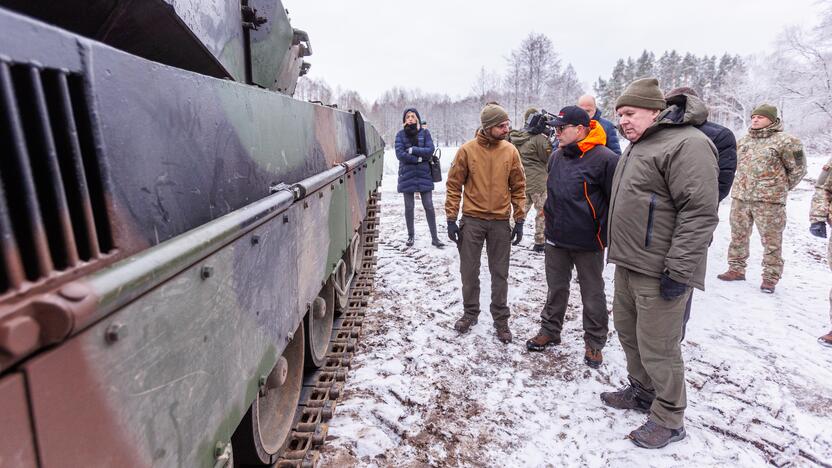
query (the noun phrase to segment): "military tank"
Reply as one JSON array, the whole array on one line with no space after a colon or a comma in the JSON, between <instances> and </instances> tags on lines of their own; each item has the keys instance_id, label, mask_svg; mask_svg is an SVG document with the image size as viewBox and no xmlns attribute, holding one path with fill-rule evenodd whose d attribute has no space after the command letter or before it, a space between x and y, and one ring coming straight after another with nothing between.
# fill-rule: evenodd
<instances>
[{"instance_id":1,"label":"military tank","mask_svg":"<svg viewBox=\"0 0 832 468\"><path fill-rule=\"evenodd\" d=\"M294 99L292 95L312 51L309 35L293 27L280 0L0 0L0 435L0 466L29 467L243 466L250 465L306 466L315 463L313 447L321 443L354 343L362 309L371 286L384 142L361 114Z\"/></svg>"}]
</instances>

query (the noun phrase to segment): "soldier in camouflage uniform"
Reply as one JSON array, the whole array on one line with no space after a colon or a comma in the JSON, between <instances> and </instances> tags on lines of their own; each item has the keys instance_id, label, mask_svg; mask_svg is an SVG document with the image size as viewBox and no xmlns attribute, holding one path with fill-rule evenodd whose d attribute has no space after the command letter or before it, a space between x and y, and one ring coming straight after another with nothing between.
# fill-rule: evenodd
<instances>
[{"instance_id":1,"label":"soldier in camouflage uniform","mask_svg":"<svg viewBox=\"0 0 832 468\"><path fill-rule=\"evenodd\" d=\"M535 222L534 251L543 253L545 240L544 235L544 209L547 193L546 185L548 161L553 148L542 128L529 127L529 119L538 112L536 108L529 108L525 113L524 118L525 126L523 130L512 130L509 138L519 151L526 176L526 205L527 209L533 204L536 211Z\"/></svg>"},{"instance_id":2,"label":"soldier in camouflage uniform","mask_svg":"<svg viewBox=\"0 0 832 468\"><path fill-rule=\"evenodd\" d=\"M796 186L806 173L806 166L801 141L783 131L783 125L774 106L764 104L752 111L752 123L747 135L738 142L738 165L732 191L732 203L730 217L732 237L728 253L729 270L717 277L723 281L745 280L745 271L749 254L749 240L753 224L757 226L764 249L762 264L763 268L761 290L772 294L781 276L784 264L781 251L782 237L786 222L785 206L788 192Z\"/></svg>"},{"instance_id":3,"label":"soldier in camouflage uniform","mask_svg":"<svg viewBox=\"0 0 832 468\"><path fill-rule=\"evenodd\" d=\"M830 218L830 205L832 202L832 177L830 177L830 170L832 170L832 158L823 167L821 174L818 178L815 187L815 192L812 201L810 216L810 220L811 224L810 231L813 235L823 238L827 237L826 225ZM817 339L823 345L832 347L832 330L825 335ZM829 242L827 248L827 262L832 270L832 242ZM830 319L832 322L832 291L831 289L829 294L830 306Z\"/></svg>"}]
</instances>

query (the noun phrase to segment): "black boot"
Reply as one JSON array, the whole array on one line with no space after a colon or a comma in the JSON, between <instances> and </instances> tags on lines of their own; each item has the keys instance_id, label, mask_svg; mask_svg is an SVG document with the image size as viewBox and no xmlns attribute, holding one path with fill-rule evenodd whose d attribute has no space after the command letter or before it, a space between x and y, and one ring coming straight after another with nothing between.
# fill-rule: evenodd
<instances>
[{"instance_id":1,"label":"black boot","mask_svg":"<svg viewBox=\"0 0 832 468\"><path fill-rule=\"evenodd\" d=\"M431 244L436 247L440 249L444 247L446 245L437 238L436 237L432 240Z\"/></svg>"},{"instance_id":2,"label":"black boot","mask_svg":"<svg viewBox=\"0 0 832 468\"><path fill-rule=\"evenodd\" d=\"M540 253L544 252L545 248L545 245L543 244L539 244L535 243L532 249L535 252Z\"/></svg>"},{"instance_id":3,"label":"black boot","mask_svg":"<svg viewBox=\"0 0 832 468\"><path fill-rule=\"evenodd\" d=\"M408 247L410 247L414 245L414 238L413 236L409 236L405 244Z\"/></svg>"}]
</instances>

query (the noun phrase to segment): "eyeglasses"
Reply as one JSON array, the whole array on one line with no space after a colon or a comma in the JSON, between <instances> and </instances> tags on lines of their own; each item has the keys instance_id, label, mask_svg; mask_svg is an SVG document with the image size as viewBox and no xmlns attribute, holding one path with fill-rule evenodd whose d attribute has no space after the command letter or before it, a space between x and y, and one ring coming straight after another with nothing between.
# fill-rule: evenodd
<instances>
[{"instance_id":1,"label":"eyeglasses","mask_svg":"<svg viewBox=\"0 0 832 468\"><path fill-rule=\"evenodd\" d=\"M556 133L561 133L565 130L564 129L571 127L576 127L576 125L568 124L569 125L555 126L555 129Z\"/></svg>"}]
</instances>

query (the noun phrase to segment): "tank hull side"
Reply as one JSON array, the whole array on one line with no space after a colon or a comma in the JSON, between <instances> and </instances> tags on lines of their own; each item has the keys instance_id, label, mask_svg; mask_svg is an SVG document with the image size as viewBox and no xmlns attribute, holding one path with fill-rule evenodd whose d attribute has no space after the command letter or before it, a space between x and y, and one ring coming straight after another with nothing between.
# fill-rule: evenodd
<instances>
[{"instance_id":1,"label":"tank hull side","mask_svg":"<svg viewBox=\"0 0 832 468\"><path fill-rule=\"evenodd\" d=\"M115 312L55 349L29 361L26 365L43 466L84 466L92 462L110 466L212 466L214 445L227 441L257 394L260 376L266 375L274 365L330 271L324 255L330 242L346 253L346 240L329 238L329 214L334 206L346 207L329 184L284 211ZM118 339L107 338L114 328L124 334ZM129 267L128 261L111 268ZM209 277L205 278L205 267L212 269Z\"/></svg>"}]
</instances>

